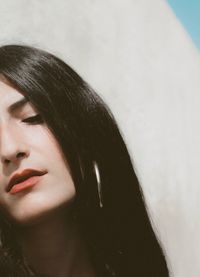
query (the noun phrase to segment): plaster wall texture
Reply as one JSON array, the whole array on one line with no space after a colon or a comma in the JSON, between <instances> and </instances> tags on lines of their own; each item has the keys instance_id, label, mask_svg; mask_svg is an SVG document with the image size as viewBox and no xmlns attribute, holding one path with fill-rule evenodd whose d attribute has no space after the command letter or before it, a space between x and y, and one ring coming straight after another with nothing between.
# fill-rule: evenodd
<instances>
[{"instance_id":1,"label":"plaster wall texture","mask_svg":"<svg viewBox=\"0 0 200 277\"><path fill-rule=\"evenodd\" d=\"M24 43L45 49L59 56L67 62L83 77L91 84L110 106L119 124L132 156L138 177L142 185L153 223L159 235L165 249L172 277L193 277L200 276L200 265L199 261L200 251L200 184L200 142L200 58L197 50L192 43L189 37L164 0L83 0L59 0L29 0L4 1L0 0L0 24L1 28L0 37L0 44L17 43Z\"/></svg>"}]
</instances>

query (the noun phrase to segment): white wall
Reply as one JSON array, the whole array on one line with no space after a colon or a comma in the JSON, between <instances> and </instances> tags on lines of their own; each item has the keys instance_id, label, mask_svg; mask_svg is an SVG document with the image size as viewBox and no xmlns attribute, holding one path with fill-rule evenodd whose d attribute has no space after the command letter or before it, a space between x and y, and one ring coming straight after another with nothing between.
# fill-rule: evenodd
<instances>
[{"instance_id":1,"label":"white wall","mask_svg":"<svg viewBox=\"0 0 200 277\"><path fill-rule=\"evenodd\" d=\"M199 260L200 252L200 203L200 92L200 61L199 54L169 8L164 0L69 0L31 0L21 0L9 1L0 0L1 7L0 14L0 44L11 43L28 43L51 51L63 58L70 64L104 97L111 107L119 123L129 147L150 208L153 220L163 242L174 277L200 276L200 264Z\"/></svg>"}]
</instances>

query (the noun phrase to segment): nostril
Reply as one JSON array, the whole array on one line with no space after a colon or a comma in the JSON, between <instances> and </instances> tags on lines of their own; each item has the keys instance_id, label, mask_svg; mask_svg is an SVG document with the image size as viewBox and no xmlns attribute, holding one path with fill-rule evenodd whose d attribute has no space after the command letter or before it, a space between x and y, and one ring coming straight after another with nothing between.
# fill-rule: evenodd
<instances>
[{"instance_id":1,"label":"nostril","mask_svg":"<svg viewBox=\"0 0 200 277\"><path fill-rule=\"evenodd\" d=\"M5 159L4 162L5 164L9 164L11 162L7 159Z\"/></svg>"},{"instance_id":2,"label":"nostril","mask_svg":"<svg viewBox=\"0 0 200 277\"><path fill-rule=\"evenodd\" d=\"M25 155L25 153L21 152L16 155L17 158L24 157Z\"/></svg>"}]
</instances>

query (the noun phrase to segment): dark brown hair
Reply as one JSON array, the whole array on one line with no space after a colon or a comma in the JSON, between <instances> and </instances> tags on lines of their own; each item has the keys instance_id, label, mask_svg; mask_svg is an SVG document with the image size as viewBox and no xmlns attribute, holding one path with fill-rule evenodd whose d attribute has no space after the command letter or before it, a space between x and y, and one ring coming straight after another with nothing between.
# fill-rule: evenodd
<instances>
[{"instance_id":1,"label":"dark brown hair","mask_svg":"<svg viewBox=\"0 0 200 277\"><path fill-rule=\"evenodd\" d=\"M104 102L74 70L58 58L44 51L32 47L15 45L8 45L0 48L0 72L5 78L28 98L43 118L59 143L65 156L69 163L77 194L74 206L74 212L81 227L81 231L90 250L91 258L96 269L97 275L103 277L113 276L120 277L148 277L169 277L165 257L153 230L146 210L144 198L130 159L127 149L111 112ZM0 263L0 274L7 268L7 276L15 276L16 271L21 276L29 276L14 237L8 234L14 233L14 226L8 231L6 224L2 223L1 228L2 241ZM98 168L100 180L96 179L95 168Z\"/></svg>"}]
</instances>

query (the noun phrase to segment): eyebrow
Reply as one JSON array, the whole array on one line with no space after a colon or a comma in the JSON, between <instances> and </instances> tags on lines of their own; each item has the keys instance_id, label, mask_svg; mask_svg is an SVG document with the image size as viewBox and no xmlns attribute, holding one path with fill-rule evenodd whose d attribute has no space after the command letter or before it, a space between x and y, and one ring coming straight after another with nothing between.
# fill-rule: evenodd
<instances>
[{"instance_id":1,"label":"eyebrow","mask_svg":"<svg viewBox=\"0 0 200 277\"><path fill-rule=\"evenodd\" d=\"M28 99L23 97L23 98L14 103L10 105L8 109L9 113L12 113L16 111L26 105L29 101Z\"/></svg>"}]
</instances>

